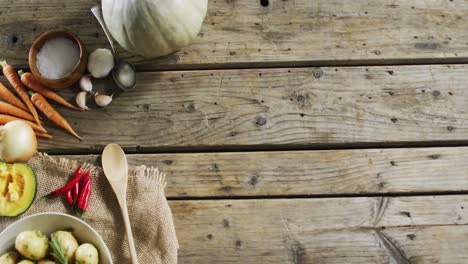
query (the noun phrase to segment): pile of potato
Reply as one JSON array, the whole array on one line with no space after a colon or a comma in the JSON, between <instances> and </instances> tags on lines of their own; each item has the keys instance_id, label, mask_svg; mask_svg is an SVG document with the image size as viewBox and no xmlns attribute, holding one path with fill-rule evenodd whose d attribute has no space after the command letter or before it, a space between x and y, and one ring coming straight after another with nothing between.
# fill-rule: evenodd
<instances>
[{"instance_id":1,"label":"pile of potato","mask_svg":"<svg viewBox=\"0 0 468 264\"><path fill-rule=\"evenodd\" d=\"M16 237L15 244L16 251L7 252L0 257L0 264L61 264L58 259L52 260L53 259L50 254L52 250L47 237L39 231L23 231ZM71 232L65 231L57 231L51 234L51 238L56 238L65 257L68 261L68 263L75 263L75 261L80 264L95 264L99 263L99 256L96 248L93 244L86 243L79 245L76 239ZM45 258L50 257L50 259Z\"/></svg>"}]
</instances>

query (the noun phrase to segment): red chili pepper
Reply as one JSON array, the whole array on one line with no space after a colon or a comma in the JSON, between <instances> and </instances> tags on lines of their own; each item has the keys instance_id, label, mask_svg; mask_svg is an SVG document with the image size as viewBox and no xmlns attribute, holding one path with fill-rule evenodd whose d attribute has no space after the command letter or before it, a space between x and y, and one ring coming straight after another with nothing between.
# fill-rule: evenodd
<instances>
[{"instance_id":1,"label":"red chili pepper","mask_svg":"<svg viewBox=\"0 0 468 264\"><path fill-rule=\"evenodd\" d=\"M76 170L74 175L72 179L64 186L52 192L51 195L56 196L56 197L61 195L65 194L75 186L86 173L90 173L90 171L89 170L85 172L81 172L81 166L82 168L81 164Z\"/></svg>"},{"instance_id":2,"label":"red chili pepper","mask_svg":"<svg viewBox=\"0 0 468 264\"><path fill-rule=\"evenodd\" d=\"M91 181L89 177L90 176L86 177L85 177L83 181L83 187L80 193L77 203L77 207L80 214L83 214L87 209L89 203L91 191Z\"/></svg>"},{"instance_id":3,"label":"red chili pepper","mask_svg":"<svg viewBox=\"0 0 468 264\"><path fill-rule=\"evenodd\" d=\"M74 203L75 205L79 196L80 190L80 182L77 182L75 186L73 187L72 192L73 190L72 194Z\"/></svg>"},{"instance_id":4,"label":"red chili pepper","mask_svg":"<svg viewBox=\"0 0 468 264\"><path fill-rule=\"evenodd\" d=\"M73 206L74 202L74 200L72 196L72 192L71 190L67 192L66 197L68 204Z\"/></svg>"}]
</instances>

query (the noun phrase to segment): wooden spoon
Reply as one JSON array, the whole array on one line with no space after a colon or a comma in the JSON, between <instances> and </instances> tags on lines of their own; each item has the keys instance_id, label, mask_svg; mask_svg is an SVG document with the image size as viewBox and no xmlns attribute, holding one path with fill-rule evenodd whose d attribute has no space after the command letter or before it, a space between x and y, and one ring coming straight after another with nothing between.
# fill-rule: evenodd
<instances>
[{"instance_id":1,"label":"wooden spoon","mask_svg":"<svg viewBox=\"0 0 468 264\"><path fill-rule=\"evenodd\" d=\"M124 152L120 146L116 144L110 144L105 147L102 156L102 163L104 172L116 195L120 206L123 217L129 244L131 258L133 264L138 264L137 256L133 237L129 218L126 200L126 194L128 178L128 163Z\"/></svg>"}]
</instances>

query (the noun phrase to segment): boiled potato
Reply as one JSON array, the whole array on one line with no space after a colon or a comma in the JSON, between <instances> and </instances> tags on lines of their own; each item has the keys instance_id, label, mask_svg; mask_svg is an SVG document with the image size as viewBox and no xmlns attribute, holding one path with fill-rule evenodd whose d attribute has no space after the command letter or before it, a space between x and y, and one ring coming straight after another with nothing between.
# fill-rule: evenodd
<instances>
[{"instance_id":1,"label":"boiled potato","mask_svg":"<svg viewBox=\"0 0 468 264\"><path fill-rule=\"evenodd\" d=\"M79 262L81 264L97 264L98 262L98 251L92 244L86 243L79 246L75 253L75 260Z\"/></svg>"},{"instance_id":2,"label":"boiled potato","mask_svg":"<svg viewBox=\"0 0 468 264\"><path fill-rule=\"evenodd\" d=\"M73 263L74 261L75 252L79 245L76 239L72 234L71 232L65 231L57 231L53 233L52 232L51 237L58 239L61 248L64 254L67 258L69 263Z\"/></svg>"},{"instance_id":3,"label":"boiled potato","mask_svg":"<svg viewBox=\"0 0 468 264\"><path fill-rule=\"evenodd\" d=\"M13 252L8 252L0 256L0 264L16 264L19 258L19 254L17 252L11 251Z\"/></svg>"},{"instance_id":4,"label":"boiled potato","mask_svg":"<svg viewBox=\"0 0 468 264\"><path fill-rule=\"evenodd\" d=\"M47 260L42 260L37 263L39 264L58 264L54 261L50 260L46 259Z\"/></svg>"},{"instance_id":5,"label":"boiled potato","mask_svg":"<svg viewBox=\"0 0 468 264\"><path fill-rule=\"evenodd\" d=\"M36 263L30 260L26 260L26 259L21 261L17 264L34 264Z\"/></svg>"},{"instance_id":6,"label":"boiled potato","mask_svg":"<svg viewBox=\"0 0 468 264\"><path fill-rule=\"evenodd\" d=\"M16 238L15 243L15 247L18 252L25 257L32 260L40 260L45 258L49 250L49 246L47 237L43 235L40 231L22 231Z\"/></svg>"}]
</instances>

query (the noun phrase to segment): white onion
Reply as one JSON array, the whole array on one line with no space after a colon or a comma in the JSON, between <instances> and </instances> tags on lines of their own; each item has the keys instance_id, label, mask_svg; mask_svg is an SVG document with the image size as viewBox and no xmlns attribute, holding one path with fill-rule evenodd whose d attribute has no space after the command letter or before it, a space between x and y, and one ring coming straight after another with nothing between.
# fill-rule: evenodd
<instances>
[{"instance_id":1,"label":"white onion","mask_svg":"<svg viewBox=\"0 0 468 264\"><path fill-rule=\"evenodd\" d=\"M18 162L24 162L28 161L31 157L37 153L37 141L36 136L33 130L30 125L25 122L21 121L12 121L3 126L0 126L0 151L1 159L9 163Z\"/></svg>"}]
</instances>

